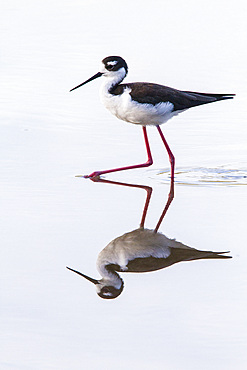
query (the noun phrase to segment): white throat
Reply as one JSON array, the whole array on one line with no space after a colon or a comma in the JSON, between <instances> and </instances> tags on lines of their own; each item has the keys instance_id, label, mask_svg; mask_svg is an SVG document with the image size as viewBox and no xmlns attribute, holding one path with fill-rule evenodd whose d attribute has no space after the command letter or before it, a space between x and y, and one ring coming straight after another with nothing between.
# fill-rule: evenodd
<instances>
[{"instance_id":1,"label":"white throat","mask_svg":"<svg viewBox=\"0 0 247 370\"><path fill-rule=\"evenodd\" d=\"M106 71L108 72L103 72L103 81L101 89L102 90L106 91L104 92L109 92L110 89L114 86L118 84L124 79L126 75L126 71L124 67L123 67L116 71L112 72Z\"/></svg>"}]
</instances>

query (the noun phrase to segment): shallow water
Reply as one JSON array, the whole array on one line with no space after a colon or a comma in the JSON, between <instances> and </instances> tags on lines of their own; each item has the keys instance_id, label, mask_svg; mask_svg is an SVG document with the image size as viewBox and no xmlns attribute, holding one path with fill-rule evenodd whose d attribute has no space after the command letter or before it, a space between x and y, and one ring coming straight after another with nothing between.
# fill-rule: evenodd
<instances>
[{"instance_id":1,"label":"shallow water","mask_svg":"<svg viewBox=\"0 0 247 370\"><path fill-rule=\"evenodd\" d=\"M234 167L224 166L220 166L217 168L204 168L200 167L196 168L176 168L176 184L193 185L207 185L205 186L214 185L247 185L247 169L234 169ZM169 182L169 170L159 171L159 181L163 177L162 182ZM156 173L154 176L158 174Z\"/></svg>"},{"instance_id":2,"label":"shallow water","mask_svg":"<svg viewBox=\"0 0 247 370\"><path fill-rule=\"evenodd\" d=\"M1 142L0 146L1 184L1 327L2 331L0 369L123 369L127 366L134 369L205 370L217 369L242 370L246 362L246 239L247 179L246 70L246 52L243 46L246 33L246 5L239 1L223 6L212 1L202 4L195 1L184 3L178 1L153 3L142 1L119 3L76 0L44 3L36 1L8 1L2 8L0 27L2 57L1 76ZM152 81L187 90L236 93L236 99L189 110L161 127L176 157L175 196L159 229L168 237L200 250L228 251L233 258L225 260L202 260L182 262L155 272L135 274L121 273L125 288L118 298L109 301L98 298L94 285L65 269L69 266L97 279L96 260L99 253L111 240L140 227L147 191L141 188L89 181L80 176L97 170L143 162L146 154L140 127L121 122L104 110L98 98L99 82L94 82L72 93L68 90L96 73L101 59L110 54L123 56L130 66L128 81ZM155 164L150 168L113 174L105 177L114 181L153 188L144 227L154 229L165 206L170 189L170 172L168 158L156 130L147 128Z\"/></svg>"}]
</instances>

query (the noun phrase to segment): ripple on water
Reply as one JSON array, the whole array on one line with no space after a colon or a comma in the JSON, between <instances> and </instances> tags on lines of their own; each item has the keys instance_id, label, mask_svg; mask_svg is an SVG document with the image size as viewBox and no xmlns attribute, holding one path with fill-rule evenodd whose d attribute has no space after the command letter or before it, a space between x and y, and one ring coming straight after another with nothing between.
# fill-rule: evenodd
<instances>
[{"instance_id":1,"label":"ripple on water","mask_svg":"<svg viewBox=\"0 0 247 370\"><path fill-rule=\"evenodd\" d=\"M177 168L175 172L175 182L179 184L194 185L247 185L247 169L235 169L228 166L218 166L220 167L212 168L199 167L191 168ZM169 173L170 175L170 170L166 169L155 173L156 176L157 174L162 182L169 182L170 180Z\"/></svg>"}]
</instances>

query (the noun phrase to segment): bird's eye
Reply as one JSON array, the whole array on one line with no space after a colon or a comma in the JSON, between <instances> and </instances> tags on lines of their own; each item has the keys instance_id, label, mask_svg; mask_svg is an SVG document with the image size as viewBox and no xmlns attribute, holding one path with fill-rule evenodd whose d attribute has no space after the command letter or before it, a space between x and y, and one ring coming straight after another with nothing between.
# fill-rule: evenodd
<instances>
[{"instance_id":1,"label":"bird's eye","mask_svg":"<svg viewBox=\"0 0 247 370\"><path fill-rule=\"evenodd\" d=\"M115 65L109 65L109 64L106 66L107 70L113 70L114 66Z\"/></svg>"},{"instance_id":2,"label":"bird's eye","mask_svg":"<svg viewBox=\"0 0 247 370\"><path fill-rule=\"evenodd\" d=\"M103 288L102 289L102 293L109 293L110 291L110 289L106 287L105 287Z\"/></svg>"},{"instance_id":3,"label":"bird's eye","mask_svg":"<svg viewBox=\"0 0 247 370\"><path fill-rule=\"evenodd\" d=\"M117 63L117 61L109 61L111 62L107 62L106 68L108 69L106 70L113 70Z\"/></svg>"}]
</instances>

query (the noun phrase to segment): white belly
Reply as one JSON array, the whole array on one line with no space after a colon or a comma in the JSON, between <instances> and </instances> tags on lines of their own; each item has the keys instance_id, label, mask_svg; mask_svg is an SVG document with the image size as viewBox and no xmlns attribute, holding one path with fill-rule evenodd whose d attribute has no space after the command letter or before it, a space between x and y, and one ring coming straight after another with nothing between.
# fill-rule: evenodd
<instances>
[{"instance_id":1,"label":"white belly","mask_svg":"<svg viewBox=\"0 0 247 370\"><path fill-rule=\"evenodd\" d=\"M160 233L154 233L153 230L143 229L138 229L127 233L115 239L108 244L99 254L97 261L97 266L99 271L102 271L102 266L112 264L116 264L121 267L122 271L126 271L128 262L133 260L137 258L146 258L150 257L159 258L168 258L171 253L171 248L176 244L182 244L168 238L164 235Z\"/></svg>"},{"instance_id":2,"label":"white belly","mask_svg":"<svg viewBox=\"0 0 247 370\"><path fill-rule=\"evenodd\" d=\"M124 93L120 95L111 95L104 87L101 91L101 98L102 102L107 109L114 115L118 118L125 121L135 124L148 125L160 125L179 113L179 111L173 112L172 111L174 107L172 103L168 102L163 102L156 105L139 103L132 100L129 93L131 89L125 89Z\"/></svg>"}]
</instances>

